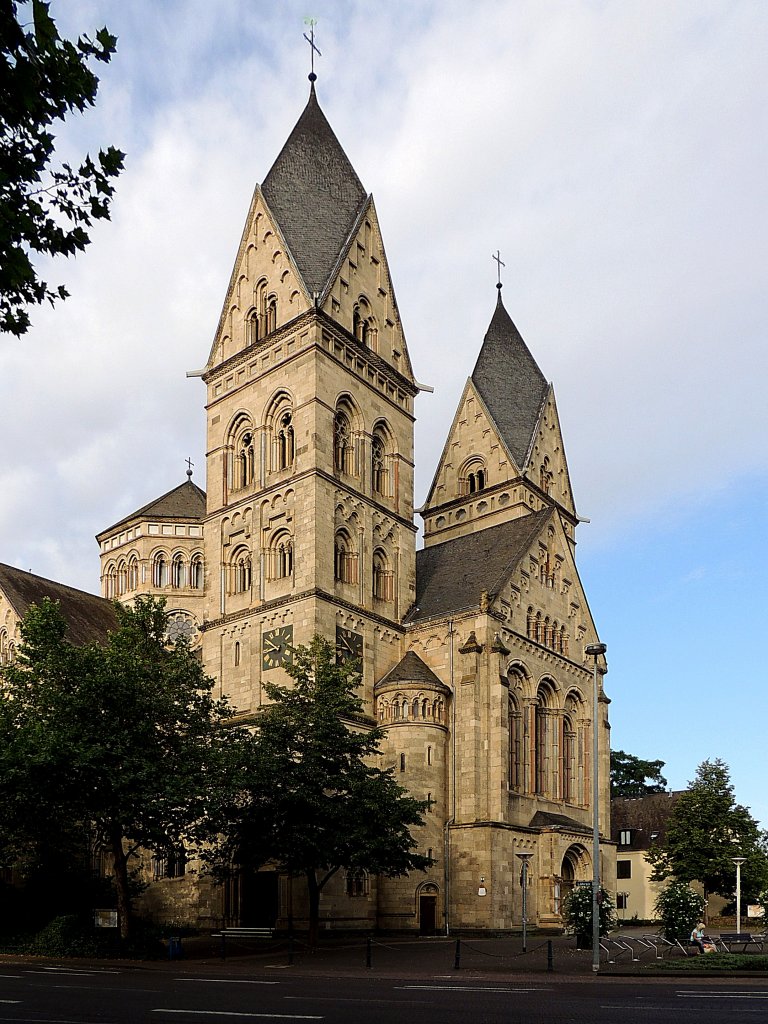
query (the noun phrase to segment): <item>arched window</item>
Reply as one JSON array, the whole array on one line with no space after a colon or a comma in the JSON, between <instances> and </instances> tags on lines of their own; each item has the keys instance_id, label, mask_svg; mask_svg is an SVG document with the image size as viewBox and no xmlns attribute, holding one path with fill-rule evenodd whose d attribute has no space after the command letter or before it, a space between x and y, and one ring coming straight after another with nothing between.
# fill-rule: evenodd
<instances>
[{"instance_id":1,"label":"arched window","mask_svg":"<svg viewBox=\"0 0 768 1024\"><path fill-rule=\"evenodd\" d=\"M266 334L274 332L277 327L277 299L276 295L272 294L267 297L266 302L265 316L266 324Z\"/></svg>"},{"instance_id":2,"label":"arched window","mask_svg":"<svg viewBox=\"0 0 768 1024\"><path fill-rule=\"evenodd\" d=\"M234 459L234 477L233 484L235 489L240 489L251 485L255 476L255 444L252 429L247 429L238 436L235 446Z\"/></svg>"},{"instance_id":3,"label":"arched window","mask_svg":"<svg viewBox=\"0 0 768 1024\"><path fill-rule=\"evenodd\" d=\"M160 552L154 556L152 564L152 583L154 587L159 588L167 586L168 582L168 563L164 554Z\"/></svg>"},{"instance_id":4,"label":"arched window","mask_svg":"<svg viewBox=\"0 0 768 1024\"><path fill-rule=\"evenodd\" d=\"M459 472L459 493L462 495L474 494L486 488L487 484L487 472L483 460L476 456L474 456L467 461Z\"/></svg>"},{"instance_id":5,"label":"arched window","mask_svg":"<svg viewBox=\"0 0 768 1024\"><path fill-rule=\"evenodd\" d=\"M234 645L234 666L236 667L240 665L241 653L241 646L239 641L236 641Z\"/></svg>"},{"instance_id":6,"label":"arched window","mask_svg":"<svg viewBox=\"0 0 768 1024\"><path fill-rule=\"evenodd\" d=\"M559 650L563 655L567 656L569 652L569 639L565 625L562 625L560 629Z\"/></svg>"},{"instance_id":7,"label":"arched window","mask_svg":"<svg viewBox=\"0 0 768 1024\"><path fill-rule=\"evenodd\" d=\"M116 576L117 576L117 595L121 596L126 593L128 581L127 563L122 559L118 564Z\"/></svg>"},{"instance_id":8,"label":"arched window","mask_svg":"<svg viewBox=\"0 0 768 1024\"><path fill-rule=\"evenodd\" d=\"M248 592L251 588L252 578L252 570L250 552L244 548L239 548L233 555L230 570L230 591L235 594Z\"/></svg>"},{"instance_id":9,"label":"arched window","mask_svg":"<svg viewBox=\"0 0 768 1024\"><path fill-rule=\"evenodd\" d=\"M570 716L566 715L563 719L561 747L561 771L562 799L566 802L574 802L574 780L575 742L576 734Z\"/></svg>"},{"instance_id":10,"label":"arched window","mask_svg":"<svg viewBox=\"0 0 768 1024\"><path fill-rule=\"evenodd\" d=\"M394 592L394 574L384 551L377 549L373 555L373 598L384 601L392 601Z\"/></svg>"},{"instance_id":11,"label":"arched window","mask_svg":"<svg viewBox=\"0 0 768 1024\"><path fill-rule=\"evenodd\" d=\"M364 346L374 351L378 350L376 321L372 315L367 299L361 295L353 310L353 333L356 339Z\"/></svg>"},{"instance_id":12,"label":"arched window","mask_svg":"<svg viewBox=\"0 0 768 1024\"><path fill-rule=\"evenodd\" d=\"M338 409L335 416L334 425L334 466L337 471L349 474L353 472L353 460L354 452L352 442L352 433L350 419L346 412Z\"/></svg>"},{"instance_id":13,"label":"arched window","mask_svg":"<svg viewBox=\"0 0 768 1024\"><path fill-rule=\"evenodd\" d=\"M171 584L173 588L181 588L185 586L185 563L182 554L178 554L173 557L171 568Z\"/></svg>"},{"instance_id":14,"label":"arched window","mask_svg":"<svg viewBox=\"0 0 768 1024\"><path fill-rule=\"evenodd\" d=\"M516 697L510 693L508 705L509 768L508 780L510 790L521 791L523 787L523 761L522 757L523 745L523 725L522 716Z\"/></svg>"},{"instance_id":15,"label":"arched window","mask_svg":"<svg viewBox=\"0 0 768 1024\"><path fill-rule=\"evenodd\" d=\"M0 632L0 665L4 665L9 664L10 660L9 655L9 650L8 635L6 630L2 629Z\"/></svg>"},{"instance_id":16,"label":"arched window","mask_svg":"<svg viewBox=\"0 0 768 1024\"><path fill-rule=\"evenodd\" d=\"M374 431L371 442L371 485L373 493L386 497L391 496L391 487L389 477L386 435L382 427L377 427Z\"/></svg>"},{"instance_id":17,"label":"arched window","mask_svg":"<svg viewBox=\"0 0 768 1024\"><path fill-rule=\"evenodd\" d=\"M268 579L275 580L290 578L293 573L293 545L291 535L285 530L280 530L273 538L268 553Z\"/></svg>"},{"instance_id":18,"label":"arched window","mask_svg":"<svg viewBox=\"0 0 768 1024\"><path fill-rule=\"evenodd\" d=\"M545 457L540 468L540 488L544 493L548 495L551 493L554 477L550 467L549 457Z\"/></svg>"},{"instance_id":19,"label":"arched window","mask_svg":"<svg viewBox=\"0 0 768 1024\"><path fill-rule=\"evenodd\" d=\"M246 317L246 345L250 346L259 340L259 318L258 311L254 306L248 313Z\"/></svg>"},{"instance_id":20,"label":"arched window","mask_svg":"<svg viewBox=\"0 0 768 1024\"><path fill-rule=\"evenodd\" d=\"M192 589L202 589L204 580L203 563L202 555L194 555L190 563L190 579L189 584Z\"/></svg>"},{"instance_id":21,"label":"arched window","mask_svg":"<svg viewBox=\"0 0 768 1024\"><path fill-rule=\"evenodd\" d=\"M540 795L546 795L548 791L548 776L550 768L550 751L552 744L549 727L551 719L550 709L553 705L554 694L548 683L542 683L538 689L534 720L534 774L535 792Z\"/></svg>"},{"instance_id":22,"label":"arched window","mask_svg":"<svg viewBox=\"0 0 768 1024\"><path fill-rule=\"evenodd\" d=\"M139 582L139 568L137 556L132 556L129 561L128 566L128 588L130 591L134 591L138 588Z\"/></svg>"},{"instance_id":23,"label":"arched window","mask_svg":"<svg viewBox=\"0 0 768 1024\"><path fill-rule=\"evenodd\" d=\"M534 639L539 643L543 643L542 634L543 632L542 615L540 611L536 613L534 625Z\"/></svg>"},{"instance_id":24,"label":"arched window","mask_svg":"<svg viewBox=\"0 0 768 1024\"><path fill-rule=\"evenodd\" d=\"M358 554L352 550L352 542L346 530L338 530L335 536L334 553L334 575L337 582L352 584L358 583Z\"/></svg>"}]
</instances>

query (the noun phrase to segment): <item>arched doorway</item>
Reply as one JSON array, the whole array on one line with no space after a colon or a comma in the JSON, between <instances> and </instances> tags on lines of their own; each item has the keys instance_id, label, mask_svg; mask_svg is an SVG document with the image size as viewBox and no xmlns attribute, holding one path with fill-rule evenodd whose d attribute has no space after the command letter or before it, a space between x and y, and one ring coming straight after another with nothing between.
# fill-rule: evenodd
<instances>
[{"instance_id":1,"label":"arched doorway","mask_svg":"<svg viewBox=\"0 0 768 1024\"><path fill-rule=\"evenodd\" d=\"M439 891L438 886L433 883L424 883L417 892L418 903L419 935L434 935L437 931L437 906Z\"/></svg>"},{"instance_id":2,"label":"arched doorway","mask_svg":"<svg viewBox=\"0 0 768 1024\"><path fill-rule=\"evenodd\" d=\"M555 908L557 913L562 913L562 902L570 893L578 881L587 881L590 877L590 864L587 852L583 846L575 844L566 850L562 862L560 872L560 880L556 885L559 890L555 896Z\"/></svg>"}]
</instances>

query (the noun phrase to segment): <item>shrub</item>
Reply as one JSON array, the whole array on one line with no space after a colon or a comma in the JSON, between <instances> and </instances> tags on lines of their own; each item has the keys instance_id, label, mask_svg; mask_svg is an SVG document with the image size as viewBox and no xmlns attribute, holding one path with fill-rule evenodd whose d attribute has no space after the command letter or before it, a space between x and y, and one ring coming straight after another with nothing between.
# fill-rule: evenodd
<instances>
[{"instance_id":1,"label":"shrub","mask_svg":"<svg viewBox=\"0 0 768 1024\"><path fill-rule=\"evenodd\" d=\"M671 941L688 941L694 927L701 918L706 904L705 898L694 890L686 883L672 881L659 894L656 900L655 909L663 934Z\"/></svg>"},{"instance_id":2,"label":"shrub","mask_svg":"<svg viewBox=\"0 0 768 1024\"><path fill-rule=\"evenodd\" d=\"M592 905L592 886L580 885L575 887L563 899L563 916L567 929L575 934L580 947L590 946L593 926ZM615 924L615 908L609 893L601 888L599 895L599 934L605 936Z\"/></svg>"}]
</instances>

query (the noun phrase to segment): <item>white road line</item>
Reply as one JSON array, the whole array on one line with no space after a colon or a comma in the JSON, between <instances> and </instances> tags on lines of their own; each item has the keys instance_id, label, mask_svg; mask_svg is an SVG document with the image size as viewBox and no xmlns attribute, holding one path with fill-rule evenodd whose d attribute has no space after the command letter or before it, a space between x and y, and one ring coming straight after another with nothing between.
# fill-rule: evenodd
<instances>
[{"instance_id":1,"label":"white road line","mask_svg":"<svg viewBox=\"0 0 768 1024\"><path fill-rule=\"evenodd\" d=\"M181 977L173 980L177 981L184 982L207 983L228 984L270 985L278 985L278 981L264 980L236 979L195 978Z\"/></svg>"},{"instance_id":2,"label":"white road line","mask_svg":"<svg viewBox=\"0 0 768 1024\"><path fill-rule=\"evenodd\" d=\"M7 978L20 979L23 975L7 974L0 974L0 978Z\"/></svg>"},{"instance_id":3,"label":"white road line","mask_svg":"<svg viewBox=\"0 0 768 1024\"><path fill-rule=\"evenodd\" d=\"M4 999L0 999L0 1003L5 1004L17 1004L21 1002L21 1000Z\"/></svg>"},{"instance_id":4,"label":"white road line","mask_svg":"<svg viewBox=\"0 0 768 1024\"><path fill-rule=\"evenodd\" d=\"M216 1016L244 1018L276 1019L299 1020L323 1020L323 1016L315 1015L303 1015L272 1013L256 1013L214 1010L167 1009L151 1009L152 1013L166 1014Z\"/></svg>"},{"instance_id":5,"label":"white road line","mask_svg":"<svg viewBox=\"0 0 768 1024\"><path fill-rule=\"evenodd\" d=\"M734 998L741 999L753 999L768 1000L768 992L758 992L754 993L740 992L723 992L721 993L704 994L694 993L676 993L678 998L706 1000L729 1000Z\"/></svg>"},{"instance_id":6,"label":"white road line","mask_svg":"<svg viewBox=\"0 0 768 1024\"><path fill-rule=\"evenodd\" d=\"M415 985L410 985L394 986L395 989L404 990L452 991L482 993L482 992L497 993L506 993L510 994L519 993L541 992L548 991L548 989L540 988L481 987L475 986L443 985Z\"/></svg>"}]
</instances>

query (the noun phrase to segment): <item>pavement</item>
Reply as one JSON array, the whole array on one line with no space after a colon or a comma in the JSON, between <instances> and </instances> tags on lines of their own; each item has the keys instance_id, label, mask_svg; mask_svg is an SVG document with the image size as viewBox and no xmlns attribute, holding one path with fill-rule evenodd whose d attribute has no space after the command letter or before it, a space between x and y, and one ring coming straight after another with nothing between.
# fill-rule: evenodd
<instances>
[{"instance_id":1,"label":"pavement","mask_svg":"<svg viewBox=\"0 0 768 1024\"><path fill-rule=\"evenodd\" d=\"M497 938L409 937L322 936L318 946L311 951L301 939L245 940L227 939L226 958L221 957L221 941L207 934L181 940L181 958L152 961L87 961L94 967L118 963L126 969L168 970L187 974L237 977L275 974L285 971L309 977L442 977L446 978L545 975L549 977L594 978L591 949L578 949L572 936L528 935L525 951L520 935ZM628 949L612 941L601 951L599 976L658 977L685 973L686 977L696 976L695 963L680 950L667 950L659 960L654 951L630 940ZM648 932L648 928L629 928L611 934L614 939L620 935L636 940ZM43 960L47 958L0 956L0 961ZM745 972L727 971L728 977L736 977ZM746 976L759 978L759 973L751 970ZM714 971L702 969L701 973L713 977Z\"/></svg>"}]
</instances>

